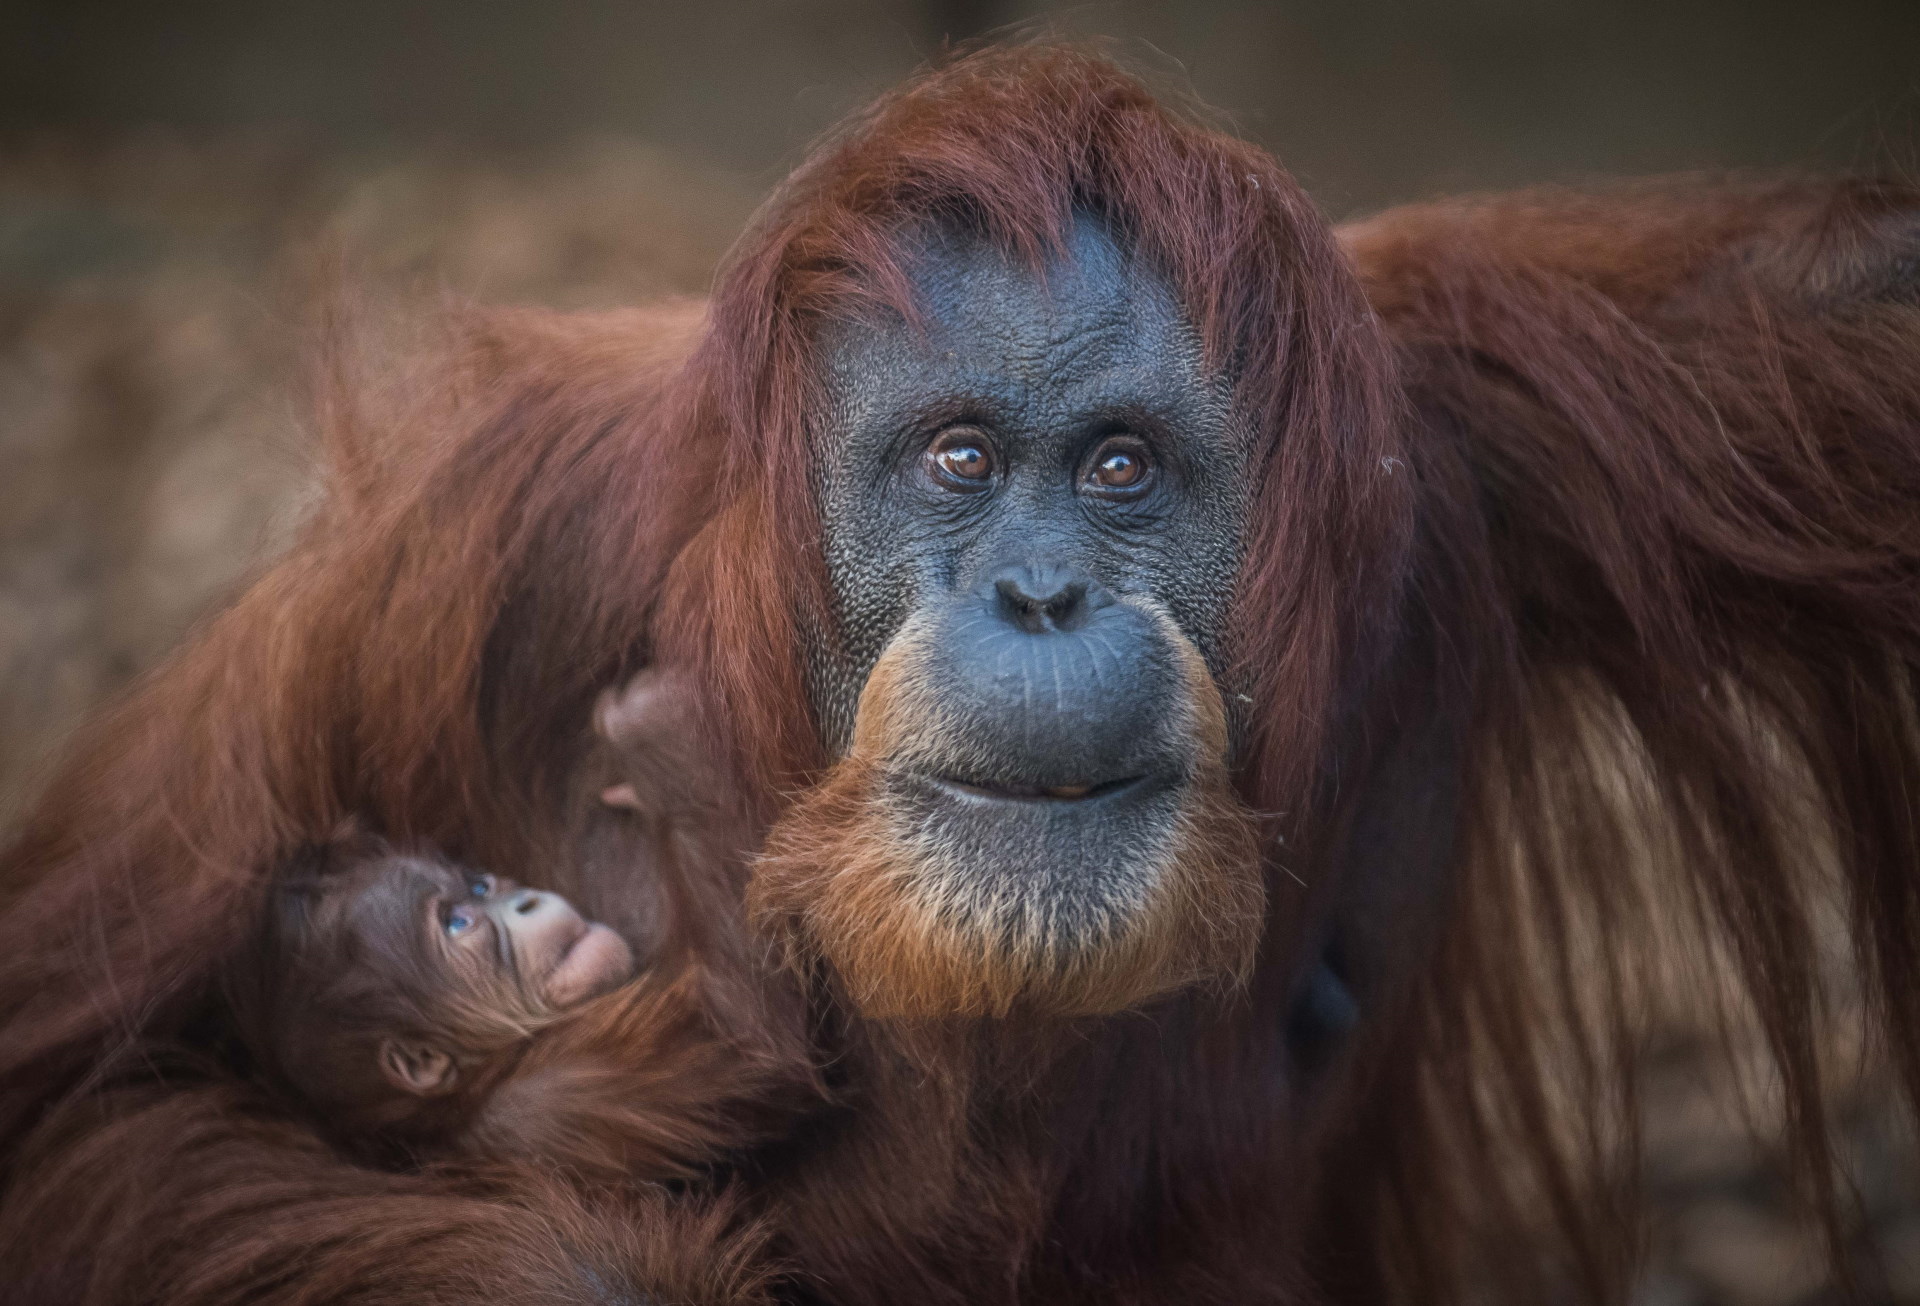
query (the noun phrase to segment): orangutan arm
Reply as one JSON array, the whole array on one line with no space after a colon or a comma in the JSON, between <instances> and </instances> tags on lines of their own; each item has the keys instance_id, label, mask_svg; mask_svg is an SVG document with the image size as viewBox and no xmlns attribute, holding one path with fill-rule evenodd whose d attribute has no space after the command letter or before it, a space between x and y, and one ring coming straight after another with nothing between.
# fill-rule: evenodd
<instances>
[{"instance_id":1,"label":"orangutan arm","mask_svg":"<svg viewBox=\"0 0 1920 1306\"><path fill-rule=\"evenodd\" d=\"M0 1207L0 1255L14 1300L112 1306L137 1301L163 1306L451 1305L486 1301L566 1306L634 1306L653 1301L750 1304L763 1300L755 1234L740 1231L725 1205L668 1204L659 1195L587 1196L553 1179L507 1173L459 1185L447 1177L379 1173L339 1159L297 1125L272 1118L231 1086L117 1090L61 1111L45 1123L21 1159L15 1186L34 1197Z\"/></svg>"}]
</instances>

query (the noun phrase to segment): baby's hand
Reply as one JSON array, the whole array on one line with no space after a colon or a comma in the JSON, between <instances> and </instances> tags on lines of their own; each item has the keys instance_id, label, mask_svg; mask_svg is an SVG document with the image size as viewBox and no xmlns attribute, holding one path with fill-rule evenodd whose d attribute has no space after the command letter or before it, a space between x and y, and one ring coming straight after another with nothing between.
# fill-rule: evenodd
<instances>
[{"instance_id":1,"label":"baby's hand","mask_svg":"<svg viewBox=\"0 0 1920 1306\"><path fill-rule=\"evenodd\" d=\"M623 686L610 687L599 696L594 713L595 732L612 747L621 779L601 792L602 803L656 818L679 819L709 815L720 802L726 785L714 740L716 732L703 720L699 696L686 673L664 668L645 667Z\"/></svg>"}]
</instances>

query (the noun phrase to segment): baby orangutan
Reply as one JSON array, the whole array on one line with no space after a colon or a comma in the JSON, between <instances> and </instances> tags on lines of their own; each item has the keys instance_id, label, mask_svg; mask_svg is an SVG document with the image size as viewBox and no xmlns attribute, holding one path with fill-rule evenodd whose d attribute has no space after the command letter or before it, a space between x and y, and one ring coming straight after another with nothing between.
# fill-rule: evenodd
<instances>
[{"instance_id":1,"label":"baby orangutan","mask_svg":"<svg viewBox=\"0 0 1920 1306\"><path fill-rule=\"evenodd\" d=\"M513 1065L531 1037L633 977L635 960L627 943L606 926L586 921L564 898L429 856L401 853L366 837L350 837L305 851L277 891L258 952L249 1036L262 1061L342 1134L403 1140L429 1140L456 1134Z\"/></svg>"},{"instance_id":2,"label":"baby orangutan","mask_svg":"<svg viewBox=\"0 0 1920 1306\"><path fill-rule=\"evenodd\" d=\"M640 967L629 942L555 893L352 833L307 850L283 871L258 940L234 972L231 1007L255 1068L270 1085L304 1102L325 1130L349 1149L387 1162L540 1160L607 1177L662 1179L701 1174L728 1151L765 1137L813 1097L813 1077L800 1041L777 1030L758 1001L716 981L695 955ZM711 821L657 787L655 777L671 772L680 786L698 772L698 750L683 736L650 739L652 748L685 754L680 764L638 769L597 818L628 832L626 875L664 880L687 869L662 849L661 827Z\"/></svg>"}]
</instances>

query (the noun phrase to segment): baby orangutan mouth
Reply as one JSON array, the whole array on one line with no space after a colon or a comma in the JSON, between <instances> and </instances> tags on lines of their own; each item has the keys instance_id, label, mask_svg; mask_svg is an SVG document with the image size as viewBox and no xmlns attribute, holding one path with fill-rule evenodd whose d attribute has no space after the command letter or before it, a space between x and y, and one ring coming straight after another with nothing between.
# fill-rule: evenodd
<instances>
[{"instance_id":1,"label":"baby orangutan mouth","mask_svg":"<svg viewBox=\"0 0 1920 1306\"><path fill-rule=\"evenodd\" d=\"M633 966L631 949L619 935L606 925L581 919L579 932L545 978L544 989L547 1002L557 1009L568 1009L614 988L630 977Z\"/></svg>"}]
</instances>

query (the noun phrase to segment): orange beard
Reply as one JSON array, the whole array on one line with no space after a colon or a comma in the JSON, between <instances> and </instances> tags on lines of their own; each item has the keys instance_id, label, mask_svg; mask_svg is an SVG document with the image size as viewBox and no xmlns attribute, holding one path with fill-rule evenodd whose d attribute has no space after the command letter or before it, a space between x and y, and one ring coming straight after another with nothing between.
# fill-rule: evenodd
<instances>
[{"instance_id":1,"label":"orange beard","mask_svg":"<svg viewBox=\"0 0 1920 1306\"><path fill-rule=\"evenodd\" d=\"M1227 732L1219 693L1198 652L1163 617L1161 623L1182 652L1187 695L1168 710L1186 713L1183 734L1194 751L1176 814L1150 849L1115 848L1127 888L1093 915L1078 911L1069 922L1049 906L1048 895L1015 877L978 874L912 829L887 795L884 773L901 740L938 726L938 714L917 668L919 642L906 632L885 651L862 692L852 748L821 784L798 800L774 827L754 871L747 902L758 926L785 946L791 965L826 964L855 1008L870 1017L912 1020L1021 1014L1074 1016L1116 1013L1186 986L1237 984L1249 973L1262 929L1265 898L1255 821L1231 787L1224 762Z\"/></svg>"}]
</instances>

